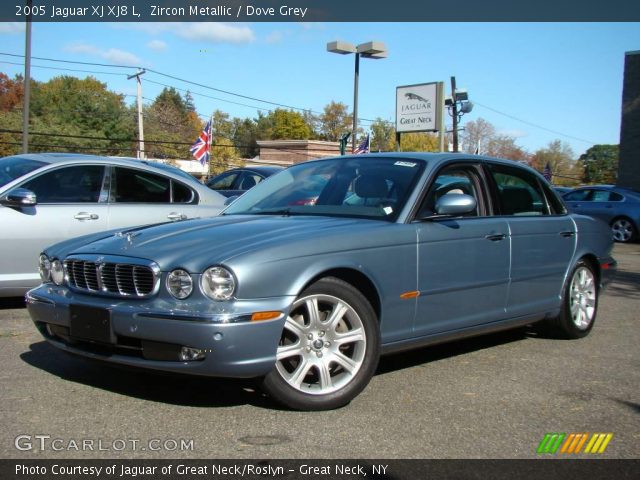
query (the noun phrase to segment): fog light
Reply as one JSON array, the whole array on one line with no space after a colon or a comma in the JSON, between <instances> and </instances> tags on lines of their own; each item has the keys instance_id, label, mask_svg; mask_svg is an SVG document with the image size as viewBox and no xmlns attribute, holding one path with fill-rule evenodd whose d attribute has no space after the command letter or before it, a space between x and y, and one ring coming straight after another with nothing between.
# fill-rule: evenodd
<instances>
[{"instance_id":1,"label":"fog light","mask_svg":"<svg viewBox=\"0 0 640 480\"><path fill-rule=\"evenodd\" d=\"M190 347L182 346L179 357L181 361L192 361L204 359L206 355L204 350Z\"/></svg>"}]
</instances>

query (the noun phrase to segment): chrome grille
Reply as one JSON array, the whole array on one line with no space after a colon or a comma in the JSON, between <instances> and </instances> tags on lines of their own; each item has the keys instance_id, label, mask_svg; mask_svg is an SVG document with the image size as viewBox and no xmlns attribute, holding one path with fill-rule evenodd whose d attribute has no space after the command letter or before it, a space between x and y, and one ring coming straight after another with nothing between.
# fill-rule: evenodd
<instances>
[{"instance_id":1,"label":"chrome grille","mask_svg":"<svg viewBox=\"0 0 640 480\"><path fill-rule=\"evenodd\" d=\"M124 262L102 257L98 260L82 258L69 258L64 261L65 269L68 283L71 288L92 292L96 292L112 296L147 297L155 293L159 280L159 271L155 265L148 262L140 263L129 263L133 259L128 259Z\"/></svg>"}]
</instances>

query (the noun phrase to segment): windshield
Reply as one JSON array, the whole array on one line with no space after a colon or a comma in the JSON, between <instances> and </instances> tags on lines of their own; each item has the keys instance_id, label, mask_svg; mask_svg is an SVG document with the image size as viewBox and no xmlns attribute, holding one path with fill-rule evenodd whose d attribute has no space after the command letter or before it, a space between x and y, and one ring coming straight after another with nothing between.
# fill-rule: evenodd
<instances>
[{"instance_id":1,"label":"windshield","mask_svg":"<svg viewBox=\"0 0 640 480\"><path fill-rule=\"evenodd\" d=\"M0 188L12 181L27 174L28 173L46 164L43 162L16 156L1 158L0 161Z\"/></svg>"},{"instance_id":2,"label":"windshield","mask_svg":"<svg viewBox=\"0 0 640 480\"><path fill-rule=\"evenodd\" d=\"M310 215L341 216L367 218L394 221L403 207L424 167L424 162L419 160L400 160L396 158L374 157L358 157L354 158L339 158L301 163L270 177L247 192L230 205L224 214L229 215L245 214Z\"/></svg>"}]
</instances>

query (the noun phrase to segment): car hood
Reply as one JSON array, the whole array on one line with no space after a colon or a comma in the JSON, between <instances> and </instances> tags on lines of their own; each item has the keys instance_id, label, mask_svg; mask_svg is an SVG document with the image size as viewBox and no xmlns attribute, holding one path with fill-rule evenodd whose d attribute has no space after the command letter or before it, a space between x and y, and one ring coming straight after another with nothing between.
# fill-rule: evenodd
<instances>
[{"instance_id":1,"label":"car hood","mask_svg":"<svg viewBox=\"0 0 640 480\"><path fill-rule=\"evenodd\" d=\"M300 216L277 216L235 215L191 220L105 233L91 238L79 239L54 246L46 252L51 256L64 257L74 254L114 255L147 259L156 262L162 270L179 267L195 272L209 265L226 262L238 256L256 252L282 258L320 253L340 249L362 247L369 243L380 246L380 236L373 235L372 231L387 227L392 224L383 221L343 218Z\"/></svg>"}]
</instances>

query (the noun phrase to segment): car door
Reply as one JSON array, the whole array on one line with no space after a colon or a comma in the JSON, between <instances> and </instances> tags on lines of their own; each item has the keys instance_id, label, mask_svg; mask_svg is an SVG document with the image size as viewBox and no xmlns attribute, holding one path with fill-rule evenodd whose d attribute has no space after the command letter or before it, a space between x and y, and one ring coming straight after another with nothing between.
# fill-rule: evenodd
<instances>
[{"instance_id":1,"label":"car door","mask_svg":"<svg viewBox=\"0 0 640 480\"><path fill-rule=\"evenodd\" d=\"M198 198L197 193L183 183L164 175L140 169L117 166L112 166L110 170L109 228L116 228L176 221L201 216L202 212L198 207Z\"/></svg>"},{"instance_id":2,"label":"car door","mask_svg":"<svg viewBox=\"0 0 640 480\"><path fill-rule=\"evenodd\" d=\"M616 214L614 208L617 203L623 200L624 197L618 193L599 188L579 190L567 195L566 202L574 212L593 217L598 218L603 221L609 223ZM587 192L589 193L580 199L582 192Z\"/></svg>"},{"instance_id":3,"label":"car door","mask_svg":"<svg viewBox=\"0 0 640 480\"><path fill-rule=\"evenodd\" d=\"M552 311L557 308L565 277L575 251L576 243L576 227L571 217L566 214L561 204L548 187L532 172L520 167L496 163L488 165L488 177L493 180L500 214L508 221L511 238L511 276L507 305L508 317L515 317L538 314Z\"/></svg>"},{"instance_id":4,"label":"car door","mask_svg":"<svg viewBox=\"0 0 640 480\"><path fill-rule=\"evenodd\" d=\"M416 335L425 335L465 328L502 319L505 315L509 277L510 246L508 224L504 218L491 216L482 172L478 165L470 163L446 167L438 173L428 190L417 215L418 259L418 283L419 293L414 331ZM434 205L438 198L451 193L464 193L476 198L478 205L474 214L458 218L427 218L434 213Z\"/></svg>"},{"instance_id":5,"label":"car door","mask_svg":"<svg viewBox=\"0 0 640 480\"><path fill-rule=\"evenodd\" d=\"M107 216L106 190L103 190L104 173L105 167L101 165L71 165L48 170L27 180L16 187L28 189L36 194L36 205L29 207L0 207L0 223L3 231L0 240L0 286L14 288L36 286L39 282L39 276L37 272L38 255L47 246L69 238L108 229Z\"/></svg>"}]
</instances>

